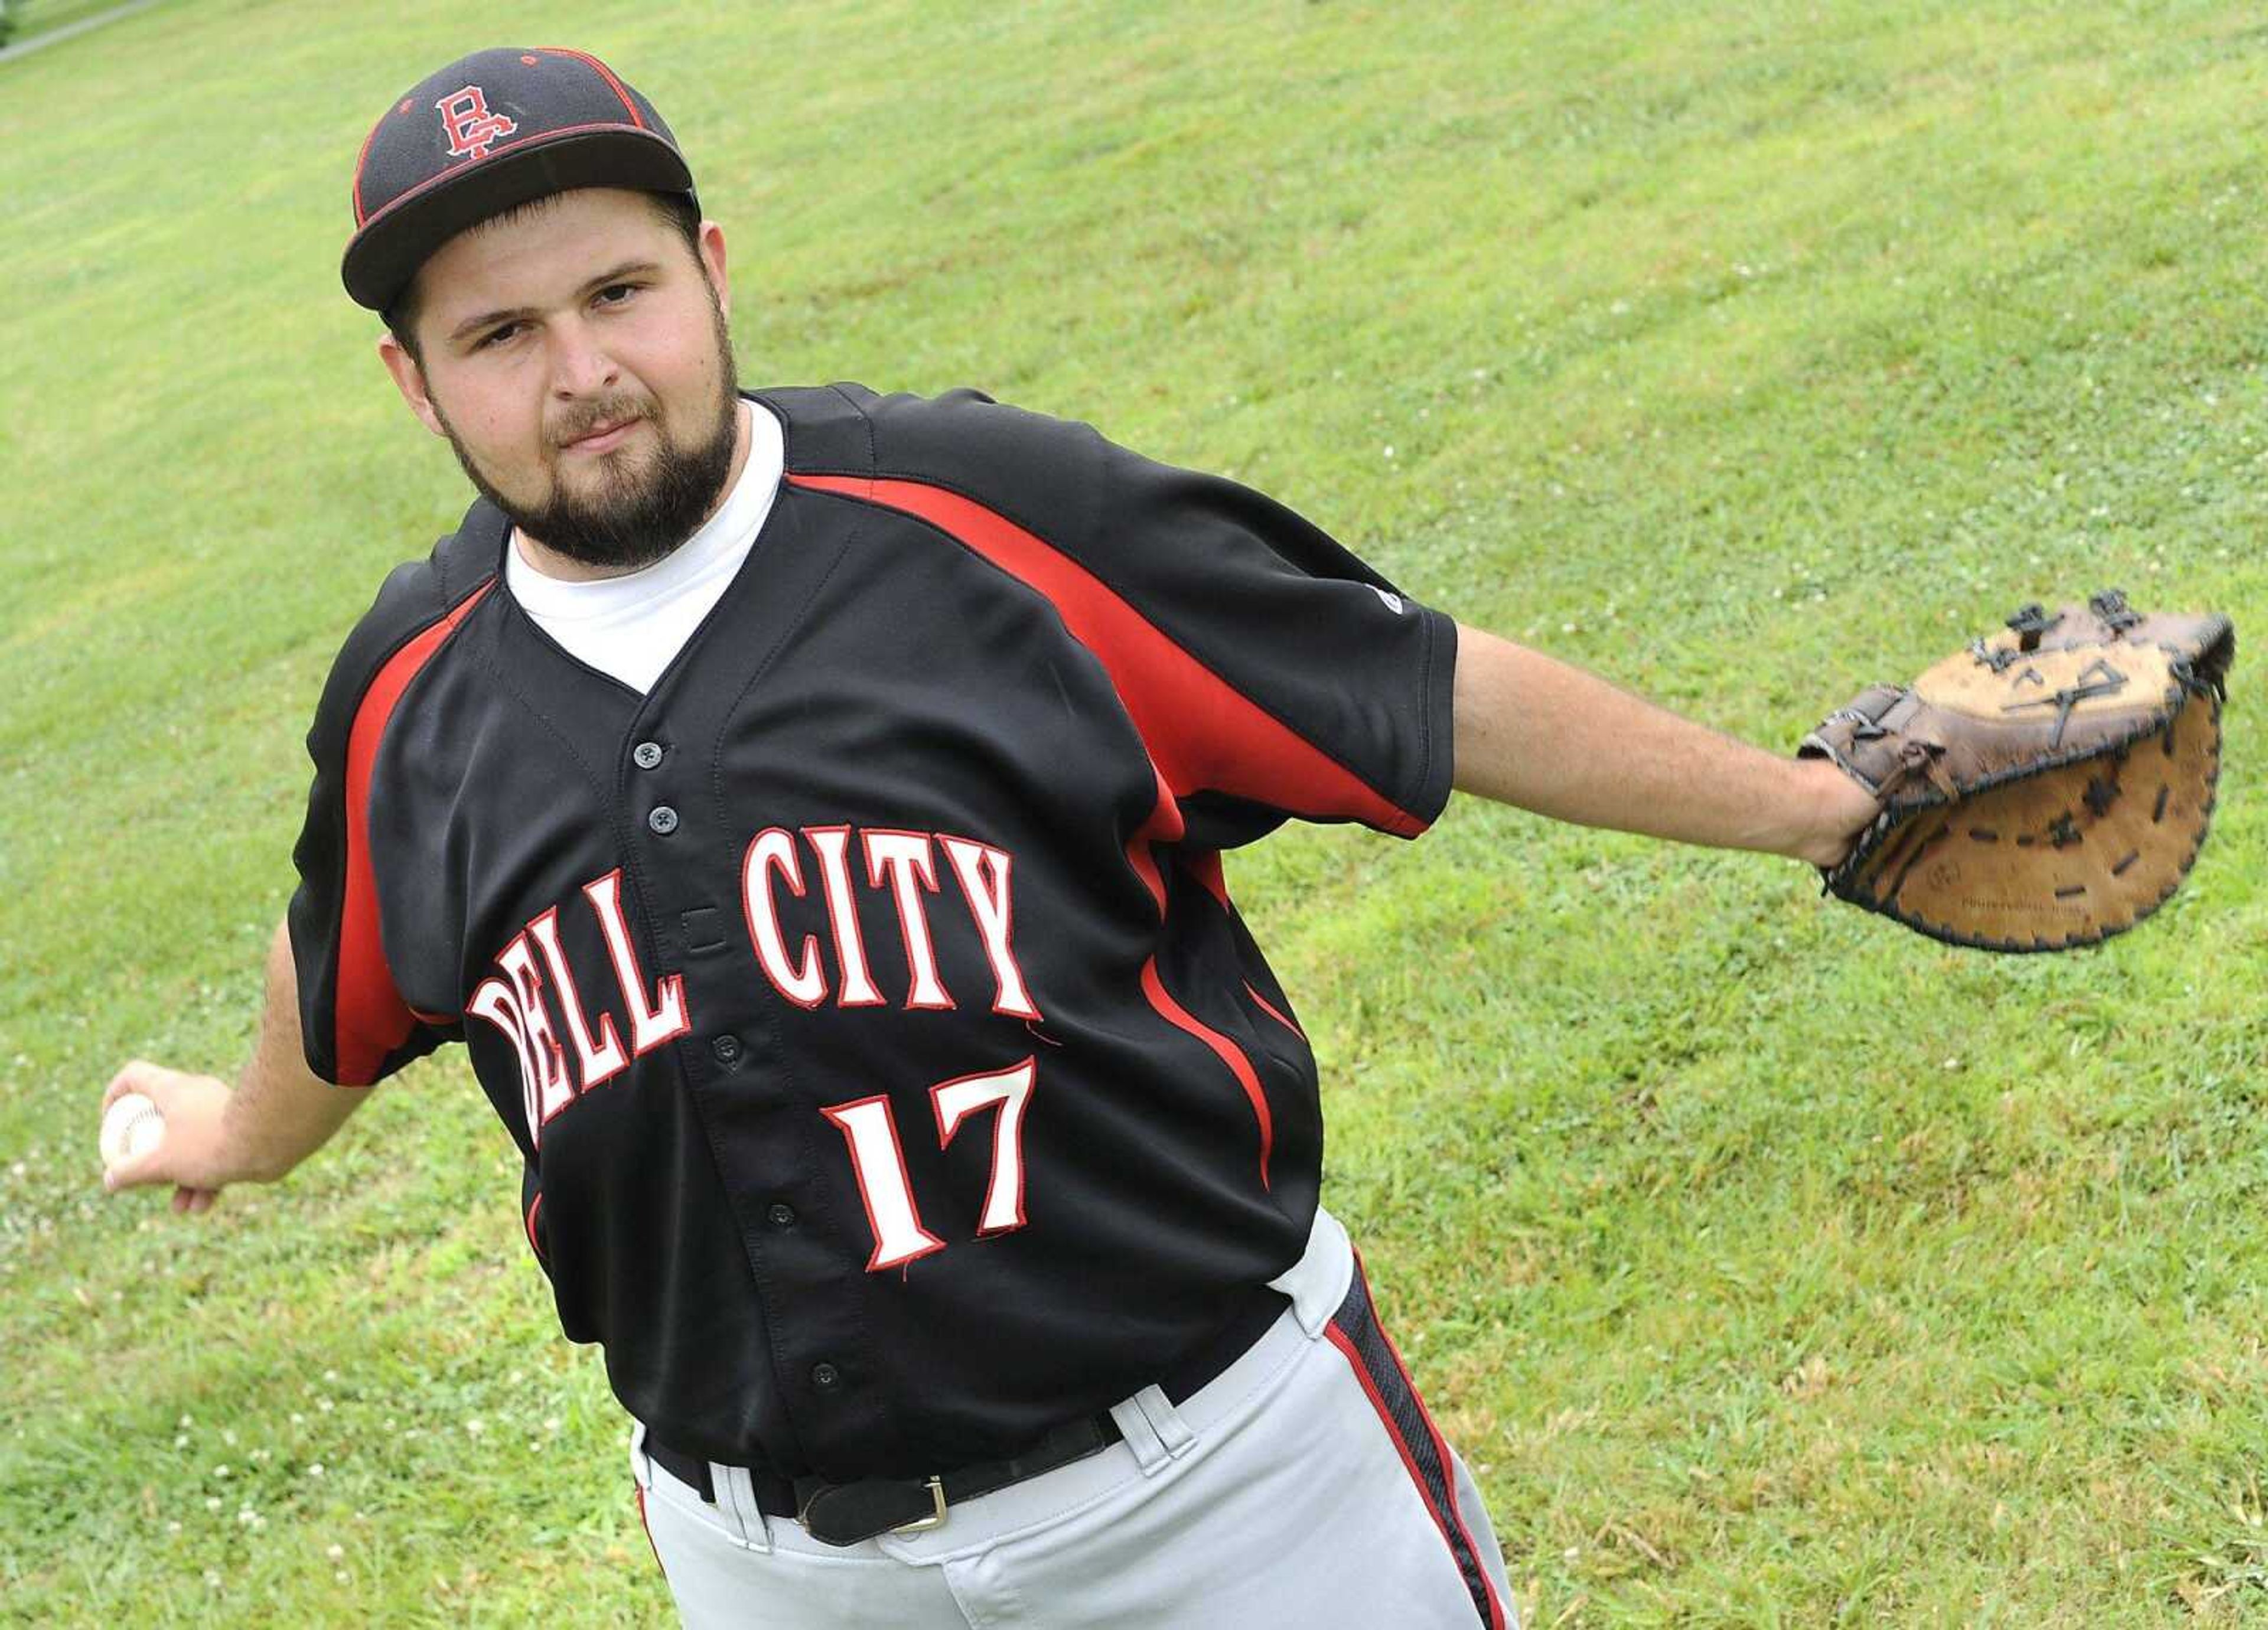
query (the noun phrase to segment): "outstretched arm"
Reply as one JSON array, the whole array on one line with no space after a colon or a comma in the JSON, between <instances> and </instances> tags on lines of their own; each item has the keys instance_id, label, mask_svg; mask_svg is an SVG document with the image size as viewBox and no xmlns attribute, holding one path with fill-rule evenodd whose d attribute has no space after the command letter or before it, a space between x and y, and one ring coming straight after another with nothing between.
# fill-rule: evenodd
<instances>
[{"instance_id":1,"label":"outstretched arm","mask_svg":"<svg viewBox=\"0 0 2268 1630\"><path fill-rule=\"evenodd\" d=\"M268 958L266 1005L255 1048L233 1089L216 1077L191 1074L141 1060L131 1060L108 1082L101 1103L105 1109L124 1092L140 1092L154 1101L165 1122L163 1139L156 1148L104 1174L108 1191L167 1182L174 1185L173 1209L184 1213L207 1210L220 1189L233 1181L276 1181L326 1141L369 1094L324 1081L308 1071L302 1050L296 973L287 928L279 925Z\"/></svg>"},{"instance_id":2,"label":"outstretched arm","mask_svg":"<svg viewBox=\"0 0 2268 1630\"><path fill-rule=\"evenodd\" d=\"M1572 667L1479 630L1459 624L1454 699L1456 787L1554 818L1713 846L1759 850L1830 867L1878 811L1878 804L1830 763L1780 757L1679 717Z\"/></svg>"}]
</instances>

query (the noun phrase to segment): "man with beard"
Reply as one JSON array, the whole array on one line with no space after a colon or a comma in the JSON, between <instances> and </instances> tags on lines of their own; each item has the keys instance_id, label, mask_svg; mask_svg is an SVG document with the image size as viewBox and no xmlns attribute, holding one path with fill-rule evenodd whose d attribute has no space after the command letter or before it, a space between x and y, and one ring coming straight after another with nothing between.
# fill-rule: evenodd
<instances>
[{"instance_id":1,"label":"man with beard","mask_svg":"<svg viewBox=\"0 0 2268 1630\"><path fill-rule=\"evenodd\" d=\"M428 557L397 568L338 656L308 739L316 772L256 1051L235 1084L134 1061L108 1087L158 1102L165 1140L106 1174L110 1187L171 1184L176 1210L202 1213L230 1182L277 1179L330 1135L372 1083L456 1041L521 1154L525 1228L571 1339L600 1342L630 1430L637 1503L682 1616L697 1625L1508 1626L1513 1610L1487 1513L1381 1331L1346 1235L1319 1205L1321 1124L1313 1053L1228 894L1219 855L1295 816L1417 836L1457 786L1568 819L1830 862L1874 808L1833 766L1778 760L1416 603L1296 514L1235 483L1150 462L1093 432L960 390L929 400L849 387L740 392L732 365L725 240L652 104L582 53L507 48L452 63L393 105L358 162L346 287L388 324L379 351L411 412L449 443L481 498Z\"/></svg>"}]
</instances>

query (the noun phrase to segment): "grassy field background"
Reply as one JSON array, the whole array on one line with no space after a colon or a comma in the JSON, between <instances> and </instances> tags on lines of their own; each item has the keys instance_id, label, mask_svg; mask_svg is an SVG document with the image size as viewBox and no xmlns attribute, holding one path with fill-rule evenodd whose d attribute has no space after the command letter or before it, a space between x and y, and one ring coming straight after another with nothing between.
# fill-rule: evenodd
<instances>
[{"instance_id":1,"label":"grassy field background","mask_svg":"<svg viewBox=\"0 0 2268 1630\"><path fill-rule=\"evenodd\" d=\"M454 1055L413 1068L291 1179L183 1221L151 1195L104 1199L92 1147L99 1088L128 1055L230 1073L246 1051L306 787L302 734L331 654L387 567L454 522L463 478L400 406L335 277L355 151L387 100L451 55L497 42L573 43L607 56L667 113L730 239L744 376L931 391L964 383L1265 488L1315 518L1419 596L1780 749L1862 682L1905 674L2022 601L2119 586L2143 605L2215 606L2265 628L2263 172L2268 35L2255 7L2186 4L497 4L305 9L267 0L180 0L0 69L0 1620L44 1625L660 1623L668 1600L640 1533L598 1355L564 1344L517 1230L510 1148ZM2261 958L2267 935L2252 666L2240 651L2220 819L2191 885L2154 923L2092 954L2034 961L1952 951L1824 903L1801 867L1562 828L1462 800L1422 843L1302 830L1231 859L1239 895L1317 1041L1332 1132L1326 1198L1363 1242L1385 1317L1487 1494L1533 1625L2231 1625L2268 1619Z\"/></svg>"},{"instance_id":2,"label":"grassy field background","mask_svg":"<svg viewBox=\"0 0 2268 1630\"><path fill-rule=\"evenodd\" d=\"M7 8L14 26L7 43L19 45L37 37L119 7L125 0L12 0Z\"/></svg>"}]
</instances>

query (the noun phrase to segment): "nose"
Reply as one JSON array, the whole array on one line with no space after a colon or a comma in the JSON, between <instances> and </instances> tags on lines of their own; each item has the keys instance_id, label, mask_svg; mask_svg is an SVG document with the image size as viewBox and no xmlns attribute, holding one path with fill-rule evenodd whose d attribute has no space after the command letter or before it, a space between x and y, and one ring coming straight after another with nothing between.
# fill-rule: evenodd
<instances>
[{"instance_id":1,"label":"nose","mask_svg":"<svg viewBox=\"0 0 2268 1630\"><path fill-rule=\"evenodd\" d=\"M620 370L593 324L571 317L557 324L551 350L551 368L554 389L560 398L569 400L602 393L613 388L619 381Z\"/></svg>"}]
</instances>

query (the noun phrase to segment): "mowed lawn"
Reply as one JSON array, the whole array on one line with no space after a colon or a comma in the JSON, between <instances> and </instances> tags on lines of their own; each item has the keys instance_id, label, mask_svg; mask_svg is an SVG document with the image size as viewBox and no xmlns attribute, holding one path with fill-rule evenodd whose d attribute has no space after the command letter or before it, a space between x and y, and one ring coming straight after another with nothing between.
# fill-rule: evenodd
<instances>
[{"instance_id":1,"label":"mowed lawn","mask_svg":"<svg viewBox=\"0 0 2268 1630\"><path fill-rule=\"evenodd\" d=\"M14 25L9 43L18 44L127 4L128 0L10 0L5 7Z\"/></svg>"},{"instance_id":2,"label":"mowed lawn","mask_svg":"<svg viewBox=\"0 0 2268 1630\"><path fill-rule=\"evenodd\" d=\"M1388 1327L1485 1491L1535 1626L2232 1625L2268 1619L2268 1250L2257 636L2268 628L2262 155L2268 133L2268 27L2240 4L703 4L327 7L178 0L0 70L0 1621L54 1625L666 1622L598 1353L564 1343L518 1228L513 1152L454 1054L407 1072L284 1185L234 1191L202 1220L97 1186L96 1098L128 1056L232 1073L247 1051L309 775L301 740L329 658L387 568L454 523L463 478L401 407L335 276L355 151L386 101L448 56L491 43L572 43L607 56L671 117L732 245L737 349L751 381L986 390L1265 488L1329 527L1415 594L1781 750L1863 682L1907 675L2023 602L2119 586L2141 605L2225 608L2242 631L2217 829L2187 889L2154 921L2091 954L2027 960L1950 950L1821 899L1803 867L1562 828L1462 800L1415 845L1345 830L1290 830L1230 859L1232 882L1318 1044L1331 1131L1326 1197L1361 1242Z\"/></svg>"}]
</instances>

